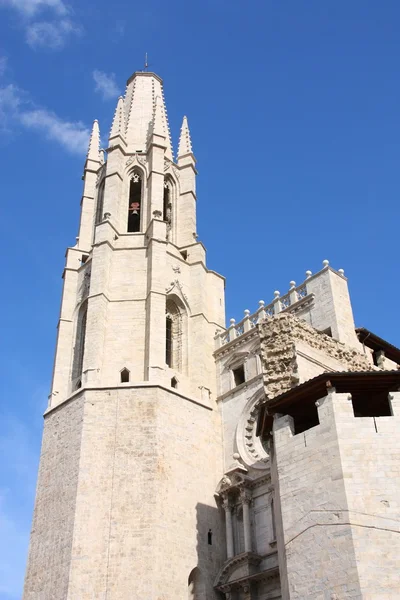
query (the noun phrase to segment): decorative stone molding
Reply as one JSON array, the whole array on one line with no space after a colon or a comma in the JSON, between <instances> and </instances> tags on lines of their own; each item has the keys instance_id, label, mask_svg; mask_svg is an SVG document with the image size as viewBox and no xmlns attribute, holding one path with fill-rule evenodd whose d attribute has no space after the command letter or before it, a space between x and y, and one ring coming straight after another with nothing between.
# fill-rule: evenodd
<instances>
[{"instance_id":1,"label":"decorative stone molding","mask_svg":"<svg viewBox=\"0 0 400 600\"><path fill-rule=\"evenodd\" d=\"M239 491L241 489L245 487L249 487L252 481L250 477L249 477L238 468L234 468L236 469L224 475L218 485L216 490L216 494L222 498L226 498L229 492L235 490ZM243 467L242 470L246 471Z\"/></svg>"},{"instance_id":2,"label":"decorative stone molding","mask_svg":"<svg viewBox=\"0 0 400 600\"><path fill-rule=\"evenodd\" d=\"M214 585L214 587L220 591L224 591L227 585L231 586L236 584L238 586L244 583L248 584L247 578L253 575L257 572L257 568L260 564L262 560L262 557L255 553L251 552L244 552L232 558L224 563L217 576ZM234 576L235 571L240 571L241 576L236 583Z\"/></svg>"},{"instance_id":3,"label":"decorative stone molding","mask_svg":"<svg viewBox=\"0 0 400 600\"><path fill-rule=\"evenodd\" d=\"M164 171L165 175L169 174L173 176L174 178L179 179L180 177L179 169L177 167L173 162L165 158L164 163Z\"/></svg>"},{"instance_id":4,"label":"decorative stone molding","mask_svg":"<svg viewBox=\"0 0 400 600\"><path fill-rule=\"evenodd\" d=\"M321 332L316 331L312 326L290 314L280 314L271 319L260 324L259 329L261 348L261 356L263 367L263 376L265 393L268 398L272 398L290 389L299 382L298 369L296 353L296 341L302 341L311 347L321 351L340 362L344 370L353 371L359 371L370 370L371 366L366 356L354 349L340 342Z\"/></svg>"},{"instance_id":5,"label":"decorative stone molding","mask_svg":"<svg viewBox=\"0 0 400 600\"><path fill-rule=\"evenodd\" d=\"M97 173L96 183L96 187L99 187L100 184L102 179L104 178L106 171L106 164L103 164L100 168Z\"/></svg>"},{"instance_id":6,"label":"decorative stone molding","mask_svg":"<svg viewBox=\"0 0 400 600\"><path fill-rule=\"evenodd\" d=\"M269 462L269 456L262 444L261 439L256 436L256 429L258 416L261 404L265 401L265 395L263 390L258 390L247 403L242 413L236 429L236 442L239 454L243 462L248 466L257 469L264 469L268 468Z\"/></svg>"},{"instance_id":7,"label":"decorative stone molding","mask_svg":"<svg viewBox=\"0 0 400 600\"><path fill-rule=\"evenodd\" d=\"M145 155L135 153L135 154L129 156L127 159L125 164L126 168L130 167L129 168L137 166L143 170L145 171L146 177L147 175L147 171L148 171L147 167L148 163L147 158Z\"/></svg>"},{"instance_id":8,"label":"decorative stone molding","mask_svg":"<svg viewBox=\"0 0 400 600\"><path fill-rule=\"evenodd\" d=\"M250 504L252 500L252 495L251 491L247 488L244 488L244 487L240 489L240 500L242 504Z\"/></svg>"},{"instance_id":9,"label":"decorative stone molding","mask_svg":"<svg viewBox=\"0 0 400 600\"><path fill-rule=\"evenodd\" d=\"M182 284L180 283L178 279L172 281L169 286L166 287L166 294L169 295L174 293L179 297L186 307L189 312L190 310L189 303L187 295L184 292L182 288Z\"/></svg>"}]
</instances>

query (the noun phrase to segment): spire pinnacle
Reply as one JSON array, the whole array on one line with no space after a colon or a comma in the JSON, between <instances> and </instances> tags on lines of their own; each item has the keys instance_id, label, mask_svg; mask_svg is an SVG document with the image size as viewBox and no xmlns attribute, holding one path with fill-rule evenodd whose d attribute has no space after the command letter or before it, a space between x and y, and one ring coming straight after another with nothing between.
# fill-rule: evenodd
<instances>
[{"instance_id":1,"label":"spire pinnacle","mask_svg":"<svg viewBox=\"0 0 400 600\"><path fill-rule=\"evenodd\" d=\"M97 118L93 124L92 131L90 137L88 148L87 156L87 160L90 160L96 162L101 162L100 157L100 133L99 126Z\"/></svg>"},{"instance_id":2,"label":"spire pinnacle","mask_svg":"<svg viewBox=\"0 0 400 600\"><path fill-rule=\"evenodd\" d=\"M124 100L121 95L118 100L109 137L111 138L115 137L119 135L123 138L125 135L125 123L124 104Z\"/></svg>"},{"instance_id":3,"label":"spire pinnacle","mask_svg":"<svg viewBox=\"0 0 400 600\"><path fill-rule=\"evenodd\" d=\"M190 133L188 125L187 117L184 115L183 119L180 135L178 151L178 158L188 154L193 154Z\"/></svg>"},{"instance_id":4,"label":"spire pinnacle","mask_svg":"<svg viewBox=\"0 0 400 600\"><path fill-rule=\"evenodd\" d=\"M152 128L152 134L161 136L166 137L165 135L163 117L162 104L161 99L158 95L155 100L154 112Z\"/></svg>"}]
</instances>

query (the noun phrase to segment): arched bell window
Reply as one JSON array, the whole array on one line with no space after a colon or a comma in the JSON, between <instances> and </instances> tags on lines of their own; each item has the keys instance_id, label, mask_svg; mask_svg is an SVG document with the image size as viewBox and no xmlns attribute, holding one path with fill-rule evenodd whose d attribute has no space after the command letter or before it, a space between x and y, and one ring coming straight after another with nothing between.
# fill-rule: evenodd
<instances>
[{"instance_id":1,"label":"arched bell window","mask_svg":"<svg viewBox=\"0 0 400 600\"><path fill-rule=\"evenodd\" d=\"M142 202L142 179L139 173L134 172L131 177L129 191L128 214L128 223L127 228L128 232L133 233L140 231Z\"/></svg>"}]
</instances>

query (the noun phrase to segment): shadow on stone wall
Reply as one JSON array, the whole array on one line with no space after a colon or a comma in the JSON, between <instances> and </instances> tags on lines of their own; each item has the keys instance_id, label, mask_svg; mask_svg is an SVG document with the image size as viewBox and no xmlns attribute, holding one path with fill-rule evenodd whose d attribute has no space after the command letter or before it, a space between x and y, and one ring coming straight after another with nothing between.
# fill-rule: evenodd
<instances>
[{"instance_id":1,"label":"shadow on stone wall","mask_svg":"<svg viewBox=\"0 0 400 600\"><path fill-rule=\"evenodd\" d=\"M197 550L198 564L192 567L198 567L200 574L196 572L197 582L192 583L192 590L188 594L189 600L220 600L224 597L218 592L214 591L214 582L219 570L226 559L225 518L224 511L215 504L215 507L210 506L198 503L196 506L197 521Z\"/></svg>"}]
</instances>

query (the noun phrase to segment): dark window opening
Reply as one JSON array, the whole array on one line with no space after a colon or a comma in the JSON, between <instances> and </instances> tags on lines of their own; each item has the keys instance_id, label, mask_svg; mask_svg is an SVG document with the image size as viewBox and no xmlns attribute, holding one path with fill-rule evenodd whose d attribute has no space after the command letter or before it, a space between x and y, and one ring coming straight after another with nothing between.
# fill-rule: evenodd
<instances>
[{"instance_id":1,"label":"dark window opening","mask_svg":"<svg viewBox=\"0 0 400 600\"><path fill-rule=\"evenodd\" d=\"M81 263L84 264L85 264L89 256L90 255L82 255L81 259Z\"/></svg>"},{"instance_id":2,"label":"dark window opening","mask_svg":"<svg viewBox=\"0 0 400 600\"><path fill-rule=\"evenodd\" d=\"M77 358L76 375L79 376L82 374L83 367L83 363L85 347L86 328L87 322L87 306L83 311L80 316L80 326L78 332L79 337L77 341ZM80 383L79 387L81 387L81 383Z\"/></svg>"},{"instance_id":3,"label":"dark window opening","mask_svg":"<svg viewBox=\"0 0 400 600\"><path fill-rule=\"evenodd\" d=\"M235 369L233 369L233 373L234 381L235 386L238 386L245 382L245 376L244 365L241 365Z\"/></svg>"},{"instance_id":4,"label":"dark window opening","mask_svg":"<svg viewBox=\"0 0 400 600\"><path fill-rule=\"evenodd\" d=\"M164 221L168 221L170 204L170 189L167 183L164 183L163 202L163 219Z\"/></svg>"},{"instance_id":5,"label":"dark window opening","mask_svg":"<svg viewBox=\"0 0 400 600\"><path fill-rule=\"evenodd\" d=\"M140 217L141 205L142 183L141 178L137 174L133 176L130 182L130 186L128 216L128 232L140 232Z\"/></svg>"},{"instance_id":6,"label":"dark window opening","mask_svg":"<svg viewBox=\"0 0 400 600\"><path fill-rule=\"evenodd\" d=\"M294 423L294 435L301 433L310 429L320 424L319 419L317 406L313 402L306 405L306 404L302 407L302 411L293 415L292 415Z\"/></svg>"},{"instance_id":7,"label":"dark window opening","mask_svg":"<svg viewBox=\"0 0 400 600\"><path fill-rule=\"evenodd\" d=\"M182 251L181 250L181 255L185 261L187 260L188 256L188 251L186 250Z\"/></svg>"},{"instance_id":8,"label":"dark window opening","mask_svg":"<svg viewBox=\"0 0 400 600\"><path fill-rule=\"evenodd\" d=\"M207 537L208 541L208 545L212 545L212 531L210 528L208 531Z\"/></svg>"},{"instance_id":9,"label":"dark window opening","mask_svg":"<svg viewBox=\"0 0 400 600\"><path fill-rule=\"evenodd\" d=\"M79 379L76 384L75 389L76 390L80 389L82 386L81 380Z\"/></svg>"},{"instance_id":10,"label":"dark window opening","mask_svg":"<svg viewBox=\"0 0 400 600\"><path fill-rule=\"evenodd\" d=\"M393 416L390 402L388 396L388 392L386 391L379 393L375 393L369 396L367 392L361 393L362 392L352 394L352 401L354 416L357 417L370 417Z\"/></svg>"},{"instance_id":11,"label":"dark window opening","mask_svg":"<svg viewBox=\"0 0 400 600\"><path fill-rule=\"evenodd\" d=\"M98 193L96 211L96 218L95 223L96 225L103 221L103 216L104 194L105 185L105 181L103 181L100 185Z\"/></svg>"},{"instance_id":12,"label":"dark window opening","mask_svg":"<svg viewBox=\"0 0 400 600\"><path fill-rule=\"evenodd\" d=\"M178 387L178 382L176 378L174 376L171 380L171 386L172 388L177 389Z\"/></svg>"},{"instance_id":13,"label":"dark window opening","mask_svg":"<svg viewBox=\"0 0 400 600\"><path fill-rule=\"evenodd\" d=\"M124 368L121 372L120 375L121 379L121 383L126 383L130 381L130 372L128 369Z\"/></svg>"},{"instance_id":14,"label":"dark window opening","mask_svg":"<svg viewBox=\"0 0 400 600\"><path fill-rule=\"evenodd\" d=\"M332 331L331 327L330 327L326 328L327 329L321 331L321 333L323 333L328 336L331 337L332 337Z\"/></svg>"},{"instance_id":15,"label":"dark window opening","mask_svg":"<svg viewBox=\"0 0 400 600\"><path fill-rule=\"evenodd\" d=\"M383 350L374 350L372 354L373 359L373 363L375 366L383 368L384 364L385 354Z\"/></svg>"},{"instance_id":16,"label":"dark window opening","mask_svg":"<svg viewBox=\"0 0 400 600\"><path fill-rule=\"evenodd\" d=\"M172 367L172 324L173 324L171 316L167 316L166 319L166 364L170 367Z\"/></svg>"},{"instance_id":17,"label":"dark window opening","mask_svg":"<svg viewBox=\"0 0 400 600\"><path fill-rule=\"evenodd\" d=\"M276 539L276 531L275 516L274 501L272 498L271 503L271 513L272 531L273 541L277 540Z\"/></svg>"}]
</instances>

